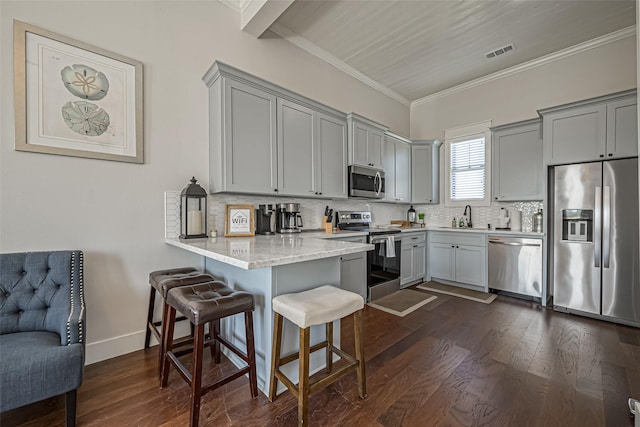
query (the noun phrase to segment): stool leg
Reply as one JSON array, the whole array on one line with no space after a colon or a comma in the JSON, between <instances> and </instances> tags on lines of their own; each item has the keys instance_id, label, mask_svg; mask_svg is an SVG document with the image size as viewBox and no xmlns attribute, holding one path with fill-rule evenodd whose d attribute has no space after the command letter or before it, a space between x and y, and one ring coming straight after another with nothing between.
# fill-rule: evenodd
<instances>
[{"instance_id":1,"label":"stool leg","mask_svg":"<svg viewBox=\"0 0 640 427\"><path fill-rule=\"evenodd\" d=\"M168 306L168 313L166 319L165 317L166 322L163 321L163 329L165 329L164 325L166 324L166 331L163 335L163 345L161 346L164 350L162 361L161 374L161 388L165 388L168 383L168 378L170 369L169 365L170 361L166 353L172 350L173 346L173 339L175 322L176 312L175 308Z\"/></svg>"},{"instance_id":2,"label":"stool leg","mask_svg":"<svg viewBox=\"0 0 640 427\"><path fill-rule=\"evenodd\" d=\"M162 372L164 361L166 350L167 352L166 341L167 333L169 325L169 319L170 306L163 300L162 320L161 327L161 338L159 347L159 351L158 374L159 378L162 378L163 372ZM175 309L173 309L173 324L175 323ZM174 325L172 325L171 328L171 337L173 336ZM174 339L171 338L171 342Z\"/></svg>"},{"instance_id":3,"label":"stool leg","mask_svg":"<svg viewBox=\"0 0 640 427\"><path fill-rule=\"evenodd\" d=\"M214 339L214 344L211 349L213 358L216 364L221 364L221 350L220 343L218 339L220 332L220 319L216 319L215 321L211 322L212 327L213 325L212 339Z\"/></svg>"},{"instance_id":4,"label":"stool leg","mask_svg":"<svg viewBox=\"0 0 640 427\"><path fill-rule=\"evenodd\" d=\"M366 388L365 363L363 340L362 338L363 330L363 309L354 312L354 335L356 359L358 362L357 375L359 395L363 400L367 395Z\"/></svg>"},{"instance_id":5,"label":"stool leg","mask_svg":"<svg viewBox=\"0 0 640 427\"><path fill-rule=\"evenodd\" d=\"M253 319L252 311L247 311L245 314L245 326L247 347L247 354L249 361L249 377L251 393L252 398L256 398L258 396L257 379L256 366L255 347L254 342Z\"/></svg>"},{"instance_id":6,"label":"stool leg","mask_svg":"<svg viewBox=\"0 0 640 427\"><path fill-rule=\"evenodd\" d=\"M190 427L198 427L201 397L202 371L202 365L204 341L204 324L195 325L194 336L193 360L191 389L191 416Z\"/></svg>"},{"instance_id":7,"label":"stool leg","mask_svg":"<svg viewBox=\"0 0 640 427\"><path fill-rule=\"evenodd\" d=\"M333 366L332 362L333 356L332 347L333 349L333 322L327 322L326 325L326 339L327 343L326 354L326 372L331 373Z\"/></svg>"},{"instance_id":8,"label":"stool leg","mask_svg":"<svg viewBox=\"0 0 640 427\"><path fill-rule=\"evenodd\" d=\"M153 318L155 305L155 301L156 291L154 287L150 285L150 292L148 308L147 324L145 338L145 344L143 348L148 349L150 345L151 329L153 327Z\"/></svg>"},{"instance_id":9,"label":"stool leg","mask_svg":"<svg viewBox=\"0 0 640 427\"><path fill-rule=\"evenodd\" d=\"M308 426L308 406L310 385L309 382L309 368L310 334L310 327L300 329L299 370L298 397L298 426Z\"/></svg>"},{"instance_id":10,"label":"stool leg","mask_svg":"<svg viewBox=\"0 0 640 427\"><path fill-rule=\"evenodd\" d=\"M280 365L281 344L282 338L283 317L278 313L274 311L273 333L272 352L270 379L269 399L272 403L275 400L278 381L274 373L279 369Z\"/></svg>"}]
</instances>

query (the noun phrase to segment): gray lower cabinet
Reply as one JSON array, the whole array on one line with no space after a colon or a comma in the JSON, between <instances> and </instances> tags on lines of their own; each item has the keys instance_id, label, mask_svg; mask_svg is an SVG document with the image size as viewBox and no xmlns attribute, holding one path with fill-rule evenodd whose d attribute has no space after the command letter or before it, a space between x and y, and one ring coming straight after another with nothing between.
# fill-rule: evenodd
<instances>
[{"instance_id":1,"label":"gray lower cabinet","mask_svg":"<svg viewBox=\"0 0 640 427\"><path fill-rule=\"evenodd\" d=\"M543 133L545 152L545 164L550 165L574 163L629 157L634 157L638 155L637 122L637 106L636 91L632 90L542 110L538 112L543 118Z\"/></svg>"},{"instance_id":2,"label":"gray lower cabinet","mask_svg":"<svg viewBox=\"0 0 640 427\"><path fill-rule=\"evenodd\" d=\"M384 202L401 203L410 203L411 189L411 148L410 141L394 134L386 133L385 137L383 154L384 152L385 190Z\"/></svg>"},{"instance_id":3,"label":"gray lower cabinet","mask_svg":"<svg viewBox=\"0 0 640 427\"><path fill-rule=\"evenodd\" d=\"M413 141L411 148L411 203L416 204L439 204L439 150L442 143L437 140L423 140L421 141Z\"/></svg>"},{"instance_id":4,"label":"gray lower cabinet","mask_svg":"<svg viewBox=\"0 0 640 427\"><path fill-rule=\"evenodd\" d=\"M428 246L429 264L429 275L434 280L438 279L482 288L486 291L486 267L487 263L486 254L486 238L484 234L464 234L464 232L456 233L443 233L435 232L430 234L430 241Z\"/></svg>"},{"instance_id":5,"label":"gray lower cabinet","mask_svg":"<svg viewBox=\"0 0 640 427\"><path fill-rule=\"evenodd\" d=\"M497 201L512 201L543 200L544 186L543 145L541 123L541 119L535 119L492 128L492 198Z\"/></svg>"},{"instance_id":6,"label":"gray lower cabinet","mask_svg":"<svg viewBox=\"0 0 640 427\"><path fill-rule=\"evenodd\" d=\"M219 62L215 62L203 79L209 88L210 150L210 193L224 192L326 198L347 198L347 175L348 147L346 115L323 105Z\"/></svg>"},{"instance_id":7,"label":"gray lower cabinet","mask_svg":"<svg viewBox=\"0 0 640 427\"><path fill-rule=\"evenodd\" d=\"M383 169L383 152L384 132L388 129L381 125L354 113L349 113L347 117L349 129L349 164L375 168L379 169Z\"/></svg>"},{"instance_id":8,"label":"gray lower cabinet","mask_svg":"<svg viewBox=\"0 0 640 427\"><path fill-rule=\"evenodd\" d=\"M426 232L403 234L401 246L401 258L400 279L402 287L408 286L417 282L423 281L426 275Z\"/></svg>"},{"instance_id":9,"label":"gray lower cabinet","mask_svg":"<svg viewBox=\"0 0 640 427\"><path fill-rule=\"evenodd\" d=\"M361 295L367 301L367 252L358 253L340 256L341 288ZM366 243L366 237L340 238L336 240L348 241L360 243Z\"/></svg>"}]
</instances>

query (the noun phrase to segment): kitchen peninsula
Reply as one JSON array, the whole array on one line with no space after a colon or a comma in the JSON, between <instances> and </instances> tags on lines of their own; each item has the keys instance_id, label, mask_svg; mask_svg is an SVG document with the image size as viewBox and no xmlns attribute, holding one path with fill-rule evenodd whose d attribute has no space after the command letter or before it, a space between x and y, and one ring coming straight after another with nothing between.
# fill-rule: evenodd
<instances>
[{"instance_id":1,"label":"kitchen peninsula","mask_svg":"<svg viewBox=\"0 0 640 427\"><path fill-rule=\"evenodd\" d=\"M302 233L304 234L224 238L215 238L184 240L173 238L166 238L167 244L202 255L204 268L215 277L226 282L232 288L249 292L254 295L256 304L254 315L254 322L258 388L267 394L272 349L273 315L271 304L273 297L283 294L302 291L328 284L341 287L341 256L365 252L373 249L374 245L341 241L324 237L339 237L322 233ZM222 334L241 349L245 350L243 320L234 316L222 320ZM283 337L282 355L298 351L297 330L285 321ZM310 372L319 371L325 364L324 352L317 352L310 356ZM283 372L296 383L298 374L297 361L281 368ZM316 343L324 340L324 326L311 327L311 343ZM243 363L233 353L224 353L240 367ZM334 332L334 342L340 344L340 327L335 327ZM348 235L354 236L367 234L354 232ZM284 386L280 384L279 392L285 390Z\"/></svg>"}]
</instances>

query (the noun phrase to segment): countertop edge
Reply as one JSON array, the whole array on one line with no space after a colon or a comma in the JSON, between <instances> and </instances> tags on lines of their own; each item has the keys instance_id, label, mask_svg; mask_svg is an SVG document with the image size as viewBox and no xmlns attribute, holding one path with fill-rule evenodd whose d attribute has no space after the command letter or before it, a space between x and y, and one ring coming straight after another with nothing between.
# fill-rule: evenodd
<instances>
[{"instance_id":1,"label":"countertop edge","mask_svg":"<svg viewBox=\"0 0 640 427\"><path fill-rule=\"evenodd\" d=\"M375 249L375 245L349 242L340 242L340 247L338 247L318 252L300 255L280 257L280 258L255 261L246 261L216 252L207 250L187 243L175 238L168 238L164 240L168 244L206 257L215 260L247 270L284 265L316 260L369 251ZM318 238L309 236L311 238Z\"/></svg>"}]
</instances>

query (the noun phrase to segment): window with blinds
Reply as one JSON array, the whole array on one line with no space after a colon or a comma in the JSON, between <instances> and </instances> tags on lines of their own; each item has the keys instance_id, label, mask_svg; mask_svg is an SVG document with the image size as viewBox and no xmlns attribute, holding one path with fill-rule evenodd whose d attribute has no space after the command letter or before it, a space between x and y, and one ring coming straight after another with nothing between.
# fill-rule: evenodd
<instances>
[{"instance_id":1,"label":"window with blinds","mask_svg":"<svg viewBox=\"0 0 640 427\"><path fill-rule=\"evenodd\" d=\"M485 140L484 135L480 136L476 135L471 137L451 141L450 148L450 162L449 166L450 178L450 200L454 201L477 200L481 200L485 199L486 184L485 161Z\"/></svg>"}]
</instances>

